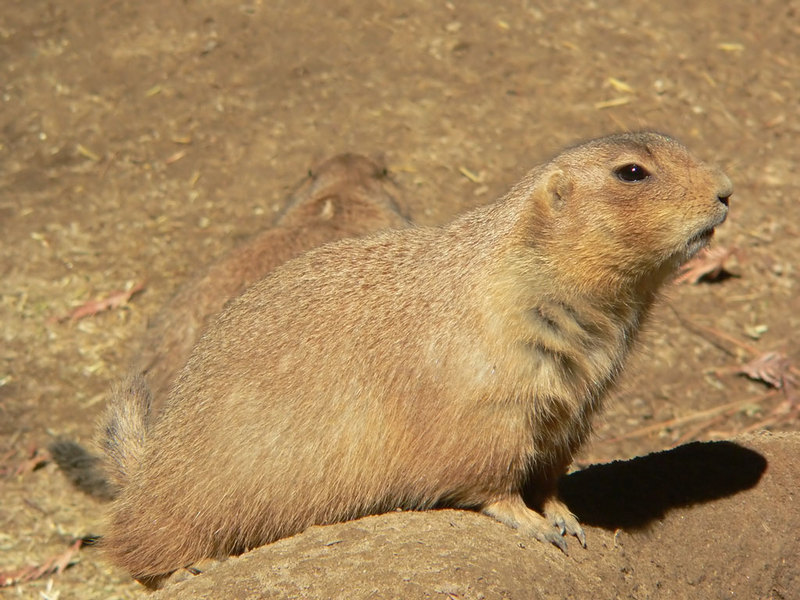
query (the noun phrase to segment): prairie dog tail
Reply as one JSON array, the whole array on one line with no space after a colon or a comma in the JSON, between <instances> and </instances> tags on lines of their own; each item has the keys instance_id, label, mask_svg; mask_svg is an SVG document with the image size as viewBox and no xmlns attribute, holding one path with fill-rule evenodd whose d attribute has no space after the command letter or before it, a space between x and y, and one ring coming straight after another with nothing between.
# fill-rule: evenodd
<instances>
[{"instance_id":1,"label":"prairie dog tail","mask_svg":"<svg viewBox=\"0 0 800 600\"><path fill-rule=\"evenodd\" d=\"M127 377L113 389L108 407L101 425L99 444L105 455L106 472L112 486L118 491L127 485L129 476L137 469L150 427L152 396L148 385L142 373Z\"/></svg>"},{"instance_id":2,"label":"prairie dog tail","mask_svg":"<svg viewBox=\"0 0 800 600\"><path fill-rule=\"evenodd\" d=\"M47 446L53 459L72 484L81 491L99 500L107 501L115 498L116 490L109 481L103 465L103 460L75 441L61 438Z\"/></svg>"}]
</instances>

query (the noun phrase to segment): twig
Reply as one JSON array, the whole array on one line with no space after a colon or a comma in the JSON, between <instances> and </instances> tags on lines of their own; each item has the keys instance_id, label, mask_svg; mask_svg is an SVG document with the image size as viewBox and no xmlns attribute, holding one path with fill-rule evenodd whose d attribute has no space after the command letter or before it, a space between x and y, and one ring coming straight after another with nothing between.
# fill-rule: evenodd
<instances>
[{"instance_id":1,"label":"twig","mask_svg":"<svg viewBox=\"0 0 800 600\"><path fill-rule=\"evenodd\" d=\"M691 332L701 337L709 343L731 356L738 356L728 348L723 345L718 343L702 334L704 333L728 342L746 351L755 357L763 353L754 346L738 339L717 329L693 323L681 315L673 305L669 303L669 307L682 326ZM787 369L793 375L800 376L800 370L795 367L790 365Z\"/></svg>"},{"instance_id":2,"label":"twig","mask_svg":"<svg viewBox=\"0 0 800 600\"><path fill-rule=\"evenodd\" d=\"M74 309L69 313L60 317L52 318L51 321L59 322L69 320L73 322L86 317L93 316L101 312L105 311L125 305L136 294L145 288L145 281L141 281L126 289L113 292L103 299L88 301Z\"/></svg>"},{"instance_id":3,"label":"twig","mask_svg":"<svg viewBox=\"0 0 800 600\"><path fill-rule=\"evenodd\" d=\"M653 432L680 425L696 420L728 412L735 412L742 407L752 404L757 403L776 392L771 391L756 399L739 400L702 411L664 421L650 425L614 438L604 440L607 442L616 442L637 437L641 437Z\"/></svg>"},{"instance_id":4,"label":"twig","mask_svg":"<svg viewBox=\"0 0 800 600\"><path fill-rule=\"evenodd\" d=\"M702 432L719 423L723 422L728 415L724 413L712 418L688 430L673 443L673 447L681 445L697 439Z\"/></svg>"}]
</instances>

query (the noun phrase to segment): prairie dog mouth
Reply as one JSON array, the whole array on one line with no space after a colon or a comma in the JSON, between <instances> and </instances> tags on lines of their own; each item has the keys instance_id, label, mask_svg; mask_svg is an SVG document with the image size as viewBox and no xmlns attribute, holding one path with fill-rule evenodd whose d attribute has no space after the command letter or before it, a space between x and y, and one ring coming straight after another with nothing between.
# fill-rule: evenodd
<instances>
[{"instance_id":1,"label":"prairie dog mouth","mask_svg":"<svg viewBox=\"0 0 800 600\"><path fill-rule=\"evenodd\" d=\"M727 218L728 214L727 203L725 208L720 215L711 222L709 226L693 236L687 241L687 259L692 258L695 254L709 243L713 236L715 231L715 228L723 223Z\"/></svg>"},{"instance_id":2,"label":"prairie dog mouth","mask_svg":"<svg viewBox=\"0 0 800 600\"><path fill-rule=\"evenodd\" d=\"M715 231L715 225L702 231L688 240L686 247L686 260L690 259L709 243L713 236Z\"/></svg>"}]
</instances>

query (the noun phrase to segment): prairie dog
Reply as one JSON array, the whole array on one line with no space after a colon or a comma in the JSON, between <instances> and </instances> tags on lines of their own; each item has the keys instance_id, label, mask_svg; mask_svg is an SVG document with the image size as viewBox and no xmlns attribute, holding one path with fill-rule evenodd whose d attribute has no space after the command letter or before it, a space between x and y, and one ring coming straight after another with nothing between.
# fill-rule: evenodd
<instances>
[{"instance_id":1,"label":"prairie dog","mask_svg":"<svg viewBox=\"0 0 800 600\"><path fill-rule=\"evenodd\" d=\"M223 558L298 532L307 527L395 509L426 509L442 505L479 510L542 541L565 547L565 533L584 541L582 527L556 495L556 483L589 433L592 419L620 371L661 285L708 241L727 215L732 184L724 174L699 162L680 143L657 133L634 133L601 138L567 150L527 174L506 196L438 228L418 227L329 244L281 266L229 304L202 337L178 379L160 419L147 426L147 390L124 395L109 413L110 453L118 465L122 493L112 506L105 547L110 559L147 585L204 557ZM524 505L522 487L538 491L536 510Z\"/></svg>"},{"instance_id":2,"label":"prairie dog","mask_svg":"<svg viewBox=\"0 0 800 600\"><path fill-rule=\"evenodd\" d=\"M321 163L295 192L273 228L267 229L229 252L202 273L184 285L148 325L136 369L145 372L153 395L153 410L157 413L179 371L183 367L209 318L220 311L227 302L282 263L310 249L335 240L408 224L387 189L389 182L382 167L371 160L356 154L341 154Z\"/></svg>"},{"instance_id":3,"label":"prairie dog","mask_svg":"<svg viewBox=\"0 0 800 600\"><path fill-rule=\"evenodd\" d=\"M185 364L207 321L243 289L281 264L305 251L331 241L408 224L390 193L392 186L384 168L368 158L354 154L340 154L321 163L294 192L274 226L254 236L223 256L180 288L149 324L133 371L146 373L146 382L138 385L137 390L150 387L152 400L150 411L157 416L179 371ZM79 489L97 498L108 500L116 494L116 487L101 470L98 459L83 446L71 440L62 439L50 444L51 454L62 470ZM126 387L123 383L111 393L126 396Z\"/></svg>"}]
</instances>

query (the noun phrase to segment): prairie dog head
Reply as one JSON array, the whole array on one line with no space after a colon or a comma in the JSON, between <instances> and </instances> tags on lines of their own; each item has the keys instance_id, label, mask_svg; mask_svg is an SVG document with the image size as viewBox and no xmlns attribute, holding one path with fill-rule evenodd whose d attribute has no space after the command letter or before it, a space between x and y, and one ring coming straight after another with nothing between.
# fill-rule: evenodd
<instances>
[{"instance_id":1,"label":"prairie dog head","mask_svg":"<svg viewBox=\"0 0 800 600\"><path fill-rule=\"evenodd\" d=\"M722 172L699 161L680 143L664 135L653 133L633 133L605 137L565 151L541 169L534 193L538 206L536 212L547 214L546 236L558 247L557 257L571 256L572 271L579 270L590 282L595 274L599 285L604 278L613 281L646 278L659 274L662 280L707 244L715 230L727 217L732 184Z\"/></svg>"},{"instance_id":2,"label":"prairie dog head","mask_svg":"<svg viewBox=\"0 0 800 600\"><path fill-rule=\"evenodd\" d=\"M325 161L311 171L307 179L298 188L285 211L278 219L278 223L284 225L323 223L360 226L362 220L368 220L372 229L406 225L407 221L386 189L391 184L386 168L363 156L355 154L341 154Z\"/></svg>"}]
</instances>

